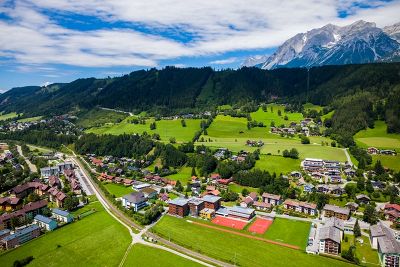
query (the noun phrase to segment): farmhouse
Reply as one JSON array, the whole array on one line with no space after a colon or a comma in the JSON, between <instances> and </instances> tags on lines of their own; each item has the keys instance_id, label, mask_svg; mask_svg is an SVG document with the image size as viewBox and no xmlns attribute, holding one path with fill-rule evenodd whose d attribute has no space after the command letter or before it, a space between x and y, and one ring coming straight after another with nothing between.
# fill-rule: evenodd
<instances>
[{"instance_id":1,"label":"farmhouse","mask_svg":"<svg viewBox=\"0 0 400 267\"><path fill-rule=\"evenodd\" d=\"M38 237L40 234L40 230L39 226L35 225L31 225L15 232L16 233L7 236L0 240L0 242L1 246L5 249L10 249L20 245L31 240L32 239Z\"/></svg>"},{"instance_id":2,"label":"farmhouse","mask_svg":"<svg viewBox=\"0 0 400 267\"><path fill-rule=\"evenodd\" d=\"M168 212L169 214L181 217L188 215L189 211L189 209L188 200L184 198L178 198L171 200L169 203L169 210Z\"/></svg>"},{"instance_id":3,"label":"farmhouse","mask_svg":"<svg viewBox=\"0 0 400 267\"><path fill-rule=\"evenodd\" d=\"M379 154L379 149L378 149L374 147L369 147L367 150L368 153L373 155L378 154Z\"/></svg>"},{"instance_id":4,"label":"farmhouse","mask_svg":"<svg viewBox=\"0 0 400 267\"><path fill-rule=\"evenodd\" d=\"M323 215L326 217L335 217L339 219L346 220L349 218L350 214L350 210L347 208L340 207L335 205L326 204L323 209L325 214Z\"/></svg>"},{"instance_id":5,"label":"farmhouse","mask_svg":"<svg viewBox=\"0 0 400 267\"><path fill-rule=\"evenodd\" d=\"M125 195L122 198L122 205L126 208L130 209L131 207L136 212L143 208L147 205L146 199L143 192L132 192L132 193Z\"/></svg>"},{"instance_id":6,"label":"farmhouse","mask_svg":"<svg viewBox=\"0 0 400 267\"><path fill-rule=\"evenodd\" d=\"M61 222L65 223L69 223L73 221L73 215L66 211L55 208L53 209L52 210L52 217L58 221Z\"/></svg>"},{"instance_id":7,"label":"farmhouse","mask_svg":"<svg viewBox=\"0 0 400 267\"><path fill-rule=\"evenodd\" d=\"M57 228L57 226L58 226L56 221L52 219L39 214L35 216L34 219L33 223L39 226L42 230L51 231Z\"/></svg>"},{"instance_id":8,"label":"farmhouse","mask_svg":"<svg viewBox=\"0 0 400 267\"><path fill-rule=\"evenodd\" d=\"M384 207L384 212L386 219L387 219L393 222L398 220L400 217L400 205L396 204L386 204Z\"/></svg>"},{"instance_id":9,"label":"farmhouse","mask_svg":"<svg viewBox=\"0 0 400 267\"><path fill-rule=\"evenodd\" d=\"M262 196L262 201L266 203L268 203L272 205L280 205L282 201L282 199L280 195L278 195L267 193L263 193Z\"/></svg>"},{"instance_id":10,"label":"farmhouse","mask_svg":"<svg viewBox=\"0 0 400 267\"><path fill-rule=\"evenodd\" d=\"M293 211L307 214L313 216L317 214L316 205L315 203L302 202L295 200L290 199L286 199L283 203L285 209L289 210L293 210Z\"/></svg>"}]
</instances>

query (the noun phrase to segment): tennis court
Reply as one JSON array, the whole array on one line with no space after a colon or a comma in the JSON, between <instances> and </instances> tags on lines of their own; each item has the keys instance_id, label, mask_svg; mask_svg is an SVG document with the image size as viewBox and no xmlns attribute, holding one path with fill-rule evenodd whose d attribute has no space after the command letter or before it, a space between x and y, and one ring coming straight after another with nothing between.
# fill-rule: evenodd
<instances>
[{"instance_id":1,"label":"tennis court","mask_svg":"<svg viewBox=\"0 0 400 267\"><path fill-rule=\"evenodd\" d=\"M249 232L260 234L264 234L273 222L273 219L265 219L257 218L250 226L248 229Z\"/></svg>"},{"instance_id":2,"label":"tennis court","mask_svg":"<svg viewBox=\"0 0 400 267\"><path fill-rule=\"evenodd\" d=\"M241 230L242 229L246 226L247 222L237 220L229 218L218 216L216 216L211 222L215 224L223 226Z\"/></svg>"}]
</instances>

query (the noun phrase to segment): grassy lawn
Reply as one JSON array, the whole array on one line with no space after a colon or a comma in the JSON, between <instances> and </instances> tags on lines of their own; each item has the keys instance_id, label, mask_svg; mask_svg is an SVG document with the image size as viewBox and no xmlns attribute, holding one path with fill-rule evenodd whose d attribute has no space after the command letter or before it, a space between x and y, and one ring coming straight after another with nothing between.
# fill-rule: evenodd
<instances>
[{"instance_id":1,"label":"grassy lawn","mask_svg":"<svg viewBox=\"0 0 400 267\"><path fill-rule=\"evenodd\" d=\"M5 113L7 114L0 113L0 121L1 121L17 117L18 115L17 113L13 112L9 113Z\"/></svg>"},{"instance_id":2,"label":"grassy lawn","mask_svg":"<svg viewBox=\"0 0 400 267\"><path fill-rule=\"evenodd\" d=\"M111 194L115 195L115 197L120 197L124 195L128 194L134 191L130 186L127 187L123 185L112 183L105 183L104 185L106 188L110 193Z\"/></svg>"},{"instance_id":3,"label":"grassy lawn","mask_svg":"<svg viewBox=\"0 0 400 267\"><path fill-rule=\"evenodd\" d=\"M140 267L145 266L152 266L167 267L171 266L178 267L193 267L202 266L202 265L187 259L181 257L167 251L155 248L140 244L135 244L132 248L128 255L124 264L124 266L136 266Z\"/></svg>"},{"instance_id":4,"label":"grassy lawn","mask_svg":"<svg viewBox=\"0 0 400 267\"><path fill-rule=\"evenodd\" d=\"M37 116L35 117L31 117L17 120L19 121L17 122L32 122L41 120L43 116Z\"/></svg>"},{"instance_id":5,"label":"grassy lawn","mask_svg":"<svg viewBox=\"0 0 400 267\"><path fill-rule=\"evenodd\" d=\"M256 161L255 168L268 171L271 173L277 173L275 174L286 173L300 169L300 164L301 160L297 159L285 158L281 156L264 155L260 155L260 160Z\"/></svg>"},{"instance_id":6,"label":"grassy lawn","mask_svg":"<svg viewBox=\"0 0 400 267\"><path fill-rule=\"evenodd\" d=\"M274 121L276 126L280 126L282 124L287 125L291 122L295 122L298 123L304 118L302 114L300 113L289 113L291 112L286 113L284 110L284 106L282 105L273 104L269 104L266 112L264 112L261 108L251 114L252 119L257 121L259 122L263 122L268 128L268 132L271 122ZM278 115L278 110L282 111L281 112L281 116ZM284 116L288 116L288 120L284 120ZM272 107L272 112L271 110Z\"/></svg>"},{"instance_id":7,"label":"grassy lawn","mask_svg":"<svg viewBox=\"0 0 400 267\"><path fill-rule=\"evenodd\" d=\"M318 105L315 105L311 103L307 103L303 105L304 109L307 110L315 110L319 112L320 111L324 108L323 107Z\"/></svg>"},{"instance_id":8,"label":"grassy lawn","mask_svg":"<svg viewBox=\"0 0 400 267\"><path fill-rule=\"evenodd\" d=\"M241 193L244 188L245 188L250 192L258 192L258 188L254 188L252 187L239 185L234 183L230 183L228 187L230 191L232 191L237 193Z\"/></svg>"},{"instance_id":9,"label":"grassy lawn","mask_svg":"<svg viewBox=\"0 0 400 267\"><path fill-rule=\"evenodd\" d=\"M280 218L276 218L273 223L268 230L264 233L263 237L272 240L294 245L298 246L304 249L306 248L306 246L310 229L310 223L302 221L291 220Z\"/></svg>"},{"instance_id":10,"label":"grassy lawn","mask_svg":"<svg viewBox=\"0 0 400 267\"><path fill-rule=\"evenodd\" d=\"M134 124L130 122L133 117L129 117L119 123L114 124L110 123L100 127L94 127L87 130L87 132L91 132L97 134L112 134L117 135L126 133L127 134L140 133L146 132L150 134L157 133L160 135L162 141L169 142L170 137L175 137L177 142L186 142L191 141L196 131L200 130L200 119L186 119L186 127L182 127L181 120L164 120L156 121L156 130L150 130L150 123L154 122L154 119L150 119L146 120L146 124Z\"/></svg>"},{"instance_id":11,"label":"grassy lawn","mask_svg":"<svg viewBox=\"0 0 400 267\"><path fill-rule=\"evenodd\" d=\"M304 252L291 249L236 235L229 233L222 232L217 230L203 227L190 223L185 220L169 216L164 216L158 224L152 228L154 231L167 238L171 238L172 241L215 258L233 263L242 266L299 266L300 262L302 266L339 266L351 266L349 264L320 256L308 255Z\"/></svg>"},{"instance_id":12,"label":"grassy lawn","mask_svg":"<svg viewBox=\"0 0 400 267\"><path fill-rule=\"evenodd\" d=\"M30 144L27 145L31 151L36 152L44 153L48 153L52 152L52 150L48 148L36 146L34 145L28 145Z\"/></svg>"},{"instance_id":13,"label":"grassy lawn","mask_svg":"<svg viewBox=\"0 0 400 267\"><path fill-rule=\"evenodd\" d=\"M362 147L372 147L394 149L400 149L400 134L389 134L386 132L387 126L384 121L376 121L373 129L369 128L361 131L357 133L354 137L358 145Z\"/></svg>"},{"instance_id":14,"label":"grassy lawn","mask_svg":"<svg viewBox=\"0 0 400 267\"><path fill-rule=\"evenodd\" d=\"M397 156L381 155L372 155L373 163L373 164L378 160L380 160L383 166L397 171L400 171L400 154L395 155Z\"/></svg>"},{"instance_id":15,"label":"grassy lawn","mask_svg":"<svg viewBox=\"0 0 400 267\"><path fill-rule=\"evenodd\" d=\"M88 128L97 126L101 126L107 123L117 123L125 119L128 115L128 114L113 111L109 110L104 110L99 108L95 108L78 116L79 117L76 124L81 127Z\"/></svg>"},{"instance_id":16,"label":"grassy lawn","mask_svg":"<svg viewBox=\"0 0 400 267\"><path fill-rule=\"evenodd\" d=\"M191 167L181 167L178 172L178 173L167 176L166 177L171 180L181 181L182 185L184 185L185 186L188 181L191 181L191 177L192 169Z\"/></svg>"},{"instance_id":17,"label":"grassy lawn","mask_svg":"<svg viewBox=\"0 0 400 267\"><path fill-rule=\"evenodd\" d=\"M34 260L28 266L118 266L131 240L127 229L112 218L102 207L100 203L97 201L90 204L90 207L95 208L97 212L66 226L44 235L25 244L20 247L0 255L0 261L2 266L12 266L14 261L18 259L22 259L29 256L33 256Z\"/></svg>"},{"instance_id":18,"label":"grassy lawn","mask_svg":"<svg viewBox=\"0 0 400 267\"><path fill-rule=\"evenodd\" d=\"M349 247L355 243L356 247L356 254L357 256L364 265L369 266L375 266L379 265L379 260L377 250L373 250L371 247L369 238L365 236L361 236L362 240L363 240L363 244L360 244L360 242L354 240L354 236L352 235L346 235L348 239L348 242L342 241L342 249L349 249Z\"/></svg>"}]
</instances>

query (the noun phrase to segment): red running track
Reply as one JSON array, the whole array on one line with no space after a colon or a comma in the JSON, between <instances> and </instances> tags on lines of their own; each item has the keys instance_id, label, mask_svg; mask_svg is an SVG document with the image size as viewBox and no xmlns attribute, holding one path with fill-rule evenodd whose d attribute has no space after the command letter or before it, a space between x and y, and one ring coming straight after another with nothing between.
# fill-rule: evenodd
<instances>
[{"instance_id":1,"label":"red running track","mask_svg":"<svg viewBox=\"0 0 400 267\"><path fill-rule=\"evenodd\" d=\"M233 219L220 216L216 216L211 222L215 224L223 226L241 230L246 226L248 222L241 221Z\"/></svg>"}]
</instances>

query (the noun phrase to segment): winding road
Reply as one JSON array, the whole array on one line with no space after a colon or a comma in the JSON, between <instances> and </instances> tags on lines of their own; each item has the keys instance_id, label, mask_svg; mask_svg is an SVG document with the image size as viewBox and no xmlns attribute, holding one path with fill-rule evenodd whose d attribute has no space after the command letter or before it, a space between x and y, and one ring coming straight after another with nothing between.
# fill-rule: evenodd
<instances>
[{"instance_id":1,"label":"winding road","mask_svg":"<svg viewBox=\"0 0 400 267\"><path fill-rule=\"evenodd\" d=\"M29 168L32 173L37 173L38 171L36 165L32 164L29 159L24 156L22 150L22 149L20 145L16 145L18 153L23 157Z\"/></svg>"},{"instance_id":2,"label":"winding road","mask_svg":"<svg viewBox=\"0 0 400 267\"><path fill-rule=\"evenodd\" d=\"M69 156L69 160L75 163L82 170L82 177L95 194L107 212L120 223L128 229L132 239L130 246L128 247L122 260L121 261L119 266L123 266L129 252L133 245L137 243L164 250L179 256L193 261L206 266L233 266L233 265L214 259L180 246L162 238L148 231L156 222L145 227L139 226L133 222L122 212L116 208L104 197L102 192L90 177L90 175L75 156ZM141 238L145 234L163 245L159 245L145 241ZM134 229L140 232L134 233L133 229ZM89 166L89 165L85 160L84 162Z\"/></svg>"}]
</instances>

